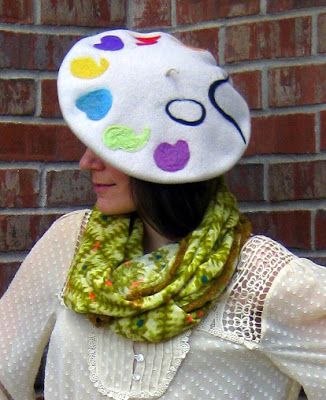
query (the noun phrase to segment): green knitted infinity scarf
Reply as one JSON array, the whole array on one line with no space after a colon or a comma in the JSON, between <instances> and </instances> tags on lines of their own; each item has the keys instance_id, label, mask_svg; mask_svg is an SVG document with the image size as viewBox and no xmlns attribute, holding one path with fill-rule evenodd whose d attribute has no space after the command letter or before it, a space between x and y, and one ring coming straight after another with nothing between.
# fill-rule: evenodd
<instances>
[{"instance_id":1,"label":"green knitted infinity scarf","mask_svg":"<svg viewBox=\"0 0 326 400\"><path fill-rule=\"evenodd\" d=\"M250 234L249 222L239 214L234 197L224 188L216 194L210 204L199 227L178 244L165 246L144 257L142 244L143 236L143 226L141 220L137 218L132 224L129 216L107 216L94 209L75 255L67 280L63 296L65 304L75 312L89 314L97 325L106 325L115 332L135 341L161 342L168 339L198 324L206 314L211 304L223 292L233 275L240 248ZM171 246L177 247L177 251L171 255Z\"/></svg>"}]
</instances>

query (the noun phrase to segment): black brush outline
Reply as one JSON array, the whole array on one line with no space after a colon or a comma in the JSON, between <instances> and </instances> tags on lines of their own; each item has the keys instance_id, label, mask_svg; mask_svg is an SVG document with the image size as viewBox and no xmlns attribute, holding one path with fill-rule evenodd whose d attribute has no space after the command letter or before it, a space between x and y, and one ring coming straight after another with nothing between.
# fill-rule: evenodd
<instances>
[{"instance_id":1,"label":"black brush outline","mask_svg":"<svg viewBox=\"0 0 326 400\"><path fill-rule=\"evenodd\" d=\"M169 117L176 122L177 122L184 125L191 126L195 126L199 125L205 120L206 116L206 110L203 104L196 100L187 98L178 98L176 99L171 100L165 105L165 110ZM171 112L169 111L169 107L172 103L178 101L188 101L193 102L197 104L201 107L202 113L201 117L198 120L194 121L187 121L181 118L177 118L173 116Z\"/></svg>"},{"instance_id":2,"label":"black brush outline","mask_svg":"<svg viewBox=\"0 0 326 400\"><path fill-rule=\"evenodd\" d=\"M217 103L215 99L215 92L218 87L223 84L229 81L229 77L226 78L221 80L219 80L215 81L211 84L208 92L208 96L210 101L214 108L216 108L219 113L227 120L234 125L234 126L238 131L239 132L241 137L245 144L247 144L246 140L242 131L240 127L233 117L226 113Z\"/></svg>"}]
</instances>

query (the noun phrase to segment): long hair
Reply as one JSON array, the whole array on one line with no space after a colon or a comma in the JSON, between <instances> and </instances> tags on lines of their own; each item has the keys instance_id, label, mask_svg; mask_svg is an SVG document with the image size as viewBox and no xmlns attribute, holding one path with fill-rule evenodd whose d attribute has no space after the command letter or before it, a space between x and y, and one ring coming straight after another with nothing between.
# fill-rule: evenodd
<instances>
[{"instance_id":1,"label":"long hair","mask_svg":"<svg viewBox=\"0 0 326 400\"><path fill-rule=\"evenodd\" d=\"M145 221L154 229L162 235L172 240L179 240L195 229L200 224L208 205L212 195L217 191L220 183L220 177L205 181L181 184L162 184L149 182L133 178L130 179L131 194L139 215Z\"/></svg>"}]
</instances>

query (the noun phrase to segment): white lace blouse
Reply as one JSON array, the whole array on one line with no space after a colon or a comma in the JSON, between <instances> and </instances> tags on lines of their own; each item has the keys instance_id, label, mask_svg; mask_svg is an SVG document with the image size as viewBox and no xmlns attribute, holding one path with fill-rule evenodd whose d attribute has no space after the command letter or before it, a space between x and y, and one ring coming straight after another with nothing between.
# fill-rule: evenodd
<instances>
[{"instance_id":1,"label":"white lace blouse","mask_svg":"<svg viewBox=\"0 0 326 400\"><path fill-rule=\"evenodd\" d=\"M0 302L0 399L29 400L34 399L33 384L45 345L50 340L46 367L45 392L46 400L163 399L197 400L216 399L286 400L297 399L301 384L310 400L326 400L326 269L304 259L300 259L275 242L263 236L254 236L247 243L241 253L237 271L228 289L205 320L195 329L166 342L155 344L133 342L118 336L106 329L96 328L83 316L66 309L61 303L58 296L65 280L86 213L80 210L60 218L40 240L23 263L10 287Z\"/></svg>"}]
</instances>

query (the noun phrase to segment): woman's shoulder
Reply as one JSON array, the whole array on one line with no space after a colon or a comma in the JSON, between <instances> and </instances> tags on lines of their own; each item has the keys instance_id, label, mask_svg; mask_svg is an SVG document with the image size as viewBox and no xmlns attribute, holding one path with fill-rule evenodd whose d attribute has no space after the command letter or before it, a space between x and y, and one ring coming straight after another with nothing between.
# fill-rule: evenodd
<instances>
[{"instance_id":1,"label":"woman's shoulder","mask_svg":"<svg viewBox=\"0 0 326 400\"><path fill-rule=\"evenodd\" d=\"M290 269L292 272L292 278L297 275L299 277L302 273L300 266L304 265L307 269L309 263L314 264L307 260L301 259L292 253L279 243L265 236L257 235L250 238L243 247L240 253L237 268L232 280L222 298L216 304L216 306L205 323L205 329L217 336L223 337L235 342L246 343L248 347L254 346L260 342L262 334L263 315L267 299L273 292L274 287L284 283L279 278L283 271Z\"/></svg>"},{"instance_id":2,"label":"woman's shoulder","mask_svg":"<svg viewBox=\"0 0 326 400\"><path fill-rule=\"evenodd\" d=\"M74 231L77 234L83 231L87 224L89 217L92 211L88 209L83 209L81 210L76 210L65 214L56 219L47 231L44 236L44 238L49 238L53 236L60 238L60 236L65 236L66 233L70 233L73 235Z\"/></svg>"},{"instance_id":3,"label":"woman's shoulder","mask_svg":"<svg viewBox=\"0 0 326 400\"><path fill-rule=\"evenodd\" d=\"M276 278L280 272L298 258L281 244L268 237L260 235L256 235L251 237L244 245L240 253L237 268L229 289L229 295L231 299L240 298L248 302L258 302L261 307L265 299Z\"/></svg>"},{"instance_id":4,"label":"woman's shoulder","mask_svg":"<svg viewBox=\"0 0 326 400\"><path fill-rule=\"evenodd\" d=\"M90 210L76 210L63 215L56 219L48 229L32 248L25 260L30 260L45 254L56 256L64 250L70 252L72 248L75 248L76 244L81 236L82 229L87 223L90 214Z\"/></svg>"},{"instance_id":5,"label":"woman's shoulder","mask_svg":"<svg viewBox=\"0 0 326 400\"><path fill-rule=\"evenodd\" d=\"M237 271L235 275L234 283L238 282L242 279L249 281L249 287L256 291L271 294L269 289L273 286L273 289L279 285L283 286L287 285L286 280L289 278L291 282L301 282L304 275L308 276L313 275L317 277L322 276L326 273L326 268L316 264L308 259L300 257L294 254L281 244L265 236L258 235L252 237L246 242L241 251L238 264ZM255 284L255 282L260 282L260 285Z\"/></svg>"},{"instance_id":6,"label":"woman's shoulder","mask_svg":"<svg viewBox=\"0 0 326 400\"><path fill-rule=\"evenodd\" d=\"M240 254L239 261L238 270L246 270L249 272L258 268L259 272L263 262L265 267L266 268L273 269L275 273L291 261L297 257L281 244L270 238L262 235L256 235L251 237L250 237L243 247Z\"/></svg>"},{"instance_id":7,"label":"woman's shoulder","mask_svg":"<svg viewBox=\"0 0 326 400\"><path fill-rule=\"evenodd\" d=\"M75 210L67 213L61 216L55 221L53 225L61 225L77 223L84 221L82 220L88 218L92 210L88 209L82 209L80 210Z\"/></svg>"}]
</instances>

